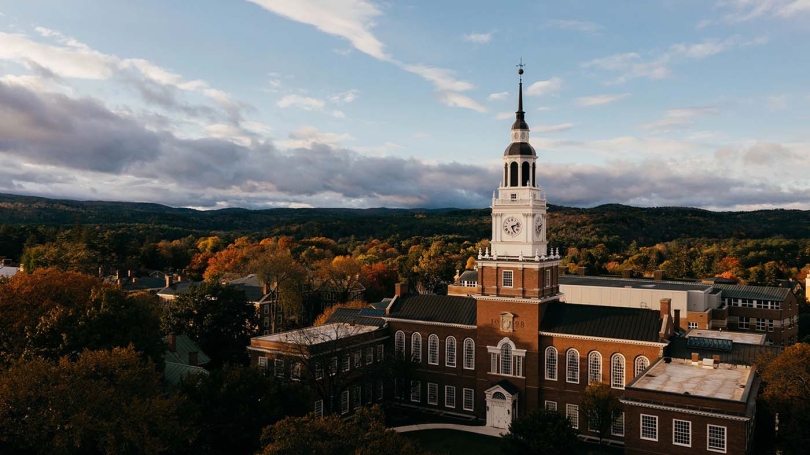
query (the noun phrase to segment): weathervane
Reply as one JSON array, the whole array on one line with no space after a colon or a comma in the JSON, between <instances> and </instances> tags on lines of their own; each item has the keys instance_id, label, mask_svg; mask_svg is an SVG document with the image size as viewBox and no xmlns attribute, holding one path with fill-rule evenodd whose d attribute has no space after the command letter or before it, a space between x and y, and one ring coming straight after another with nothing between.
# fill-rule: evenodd
<instances>
[{"instance_id":1,"label":"weathervane","mask_svg":"<svg viewBox=\"0 0 810 455\"><path fill-rule=\"evenodd\" d=\"M522 60L522 56L520 59L520 63L517 65L515 66L519 68L518 73L520 76L520 82L522 82L522 75L524 72L523 68L525 65Z\"/></svg>"}]
</instances>

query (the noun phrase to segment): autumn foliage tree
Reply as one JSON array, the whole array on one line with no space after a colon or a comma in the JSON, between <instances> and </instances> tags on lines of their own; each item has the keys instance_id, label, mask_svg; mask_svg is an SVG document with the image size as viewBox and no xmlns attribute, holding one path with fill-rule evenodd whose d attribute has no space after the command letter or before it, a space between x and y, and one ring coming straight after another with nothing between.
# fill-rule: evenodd
<instances>
[{"instance_id":1,"label":"autumn foliage tree","mask_svg":"<svg viewBox=\"0 0 810 455\"><path fill-rule=\"evenodd\" d=\"M806 453L807 445L810 441L810 344L804 343L798 343L788 347L776 358L761 367L762 372L761 376L764 384L764 398L772 410L779 413L780 428L779 435L784 442L786 453Z\"/></svg>"},{"instance_id":2,"label":"autumn foliage tree","mask_svg":"<svg viewBox=\"0 0 810 455\"><path fill-rule=\"evenodd\" d=\"M596 382L587 386L582 401L581 406L585 419L588 424L588 428L597 431L599 435L600 449L603 438L608 435L615 420L620 417L622 412L621 403L611 387L604 383Z\"/></svg>"},{"instance_id":3,"label":"autumn foliage tree","mask_svg":"<svg viewBox=\"0 0 810 455\"><path fill-rule=\"evenodd\" d=\"M195 432L181 423L177 414L177 399L165 396L161 386L160 376L151 361L145 360L133 348L113 348L109 351L84 351L75 359L66 356L55 362L39 358L15 361L8 369L0 373L0 453L78 454L161 454L188 444L195 437Z\"/></svg>"},{"instance_id":4,"label":"autumn foliage tree","mask_svg":"<svg viewBox=\"0 0 810 455\"><path fill-rule=\"evenodd\" d=\"M570 420L559 412L541 409L531 411L527 414L512 421L509 427L509 431L503 438L502 447L504 454L517 455L568 455L572 453L577 442L577 435L571 424Z\"/></svg>"}]
</instances>

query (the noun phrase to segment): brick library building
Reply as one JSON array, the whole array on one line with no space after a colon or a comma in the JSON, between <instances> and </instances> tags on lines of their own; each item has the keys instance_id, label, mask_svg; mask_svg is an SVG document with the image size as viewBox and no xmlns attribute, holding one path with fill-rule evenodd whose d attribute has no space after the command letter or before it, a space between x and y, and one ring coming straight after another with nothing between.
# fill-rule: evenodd
<instances>
[{"instance_id":1,"label":"brick library building","mask_svg":"<svg viewBox=\"0 0 810 455\"><path fill-rule=\"evenodd\" d=\"M405 283L397 285L394 298L371 309L338 309L324 326L255 337L248 348L254 365L271 369L276 376L298 380L310 374L315 413L351 413L356 407L375 402L395 402L457 416L506 431L511 421L530 410L546 408L565 414L583 438L596 438L579 408L587 384L601 381L617 391L624 411L612 426L607 443L624 446L626 454L750 453L759 381L751 365L757 354L794 341L798 304L790 292L749 286L720 286L648 280L560 276L560 253L547 244L547 198L535 178L537 154L529 142L529 128L524 118L521 81L515 122L511 129L511 141L503 155L503 179L492 199L492 234L490 248L479 252L476 270L462 273L444 296L410 294ZM417 364L411 375L391 378L377 372L385 353L397 353Z\"/></svg>"}]
</instances>

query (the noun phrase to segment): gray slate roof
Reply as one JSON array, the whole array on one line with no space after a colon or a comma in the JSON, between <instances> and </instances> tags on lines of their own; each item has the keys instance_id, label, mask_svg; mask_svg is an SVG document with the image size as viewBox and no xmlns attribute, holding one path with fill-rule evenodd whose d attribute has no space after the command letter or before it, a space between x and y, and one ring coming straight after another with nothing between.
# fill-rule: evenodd
<instances>
[{"instance_id":1,"label":"gray slate roof","mask_svg":"<svg viewBox=\"0 0 810 455\"><path fill-rule=\"evenodd\" d=\"M478 272L475 270L465 270L459 277L459 281L476 282L478 281Z\"/></svg>"},{"instance_id":2,"label":"gray slate roof","mask_svg":"<svg viewBox=\"0 0 810 455\"><path fill-rule=\"evenodd\" d=\"M205 354L197 344L186 335L175 335L176 350L173 352L167 349L164 354L164 358L167 364L172 363L178 363L188 365L188 352L198 352L198 364L203 365L211 361L210 357ZM164 337L163 342L168 344L168 337Z\"/></svg>"},{"instance_id":3,"label":"gray slate roof","mask_svg":"<svg viewBox=\"0 0 810 455\"><path fill-rule=\"evenodd\" d=\"M176 386L177 385L190 374L194 373L208 375L208 371L200 367L176 363L167 363L163 372L163 380L168 384Z\"/></svg>"},{"instance_id":4,"label":"gray slate roof","mask_svg":"<svg viewBox=\"0 0 810 455\"><path fill-rule=\"evenodd\" d=\"M336 323L353 323L359 325L363 325L381 327L386 323L382 318L385 314L385 310L363 309L339 308L328 318L325 324Z\"/></svg>"},{"instance_id":5,"label":"gray slate roof","mask_svg":"<svg viewBox=\"0 0 810 455\"><path fill-rule=\"evenodd\" d=\"M468 325L477 325L477 303L475 299L469 297L459 296L429 295L407 295L398 297L391 308L390 317L402 319Z\"/></svg>"},{"instance_id":6,"label":"gray slate roof","mask_svg":"<svg viewBox=\"0 0 810 455\"><path fill-rule=\"evenodd\" d=\"M781 287L749 286L733 285L727 285L715 284L714 287L722 290L722 297L764 300L777 301L784 301L791 292L791 288Z\"/></svg>"},{"instance_id":7,"label":"gray slate roof","mask_svg":"<svg viewBox=\"0 0 810 455\"><path fill-rule=\"evenodd\" d=\"M263 288L255 274L249 274L249 275L227 282L226 285L235 287L244 291L247 302L260 302L265 296Z\"/></svg>"},{"instance_id":8,"label":"gray slate roof","mask_svg":"<svg viewBox=\"0 0 810 455\"><path fill-rule=\"evenodd\" d=\"M669 281L667 280L660 281L647 279L631 279L607 277L570 275L561 275L558 282L562 285L594 286L623 288L628 287L643 289L651 289L681 291L705 291L710 289L712 285L690 282Z\"/></svg>"},{"instance_id":9,"label":"gray slate roof","mask_svg":"<svg viewBox=\"0 0 810 455\"><path fill-rule=\"evenodd\" d=\"M540 325L540 331L563 334L653 342L658 342L661 323L659 311L647 309L556 303L549 303Z\"/></svg>"}]
</instances>

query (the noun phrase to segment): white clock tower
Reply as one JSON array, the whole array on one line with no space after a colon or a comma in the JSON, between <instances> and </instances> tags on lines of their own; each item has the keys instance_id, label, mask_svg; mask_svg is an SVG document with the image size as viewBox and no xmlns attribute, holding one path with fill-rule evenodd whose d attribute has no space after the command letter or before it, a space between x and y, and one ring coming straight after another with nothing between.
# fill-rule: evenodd
<instances>
[{"instance_id":1,"label":"white clock tower","mask_svg":"<svg viewBox=\"0 0 810 455\"><path fill-rule=\"evenodd\" d=\"M529 142L529 128L524 118L522 99L522 78L523 70L522 65L518 72L521 76L519 87L519 99L516 119L511 129L511 142L503 154L503 179L492 201L492 235L490 255L494 257L532 259L536 256L544 259L554 253L548 251L546 214L547 208L545 196L536 181L536 152Z\"/></svg>"}]
</instances>

